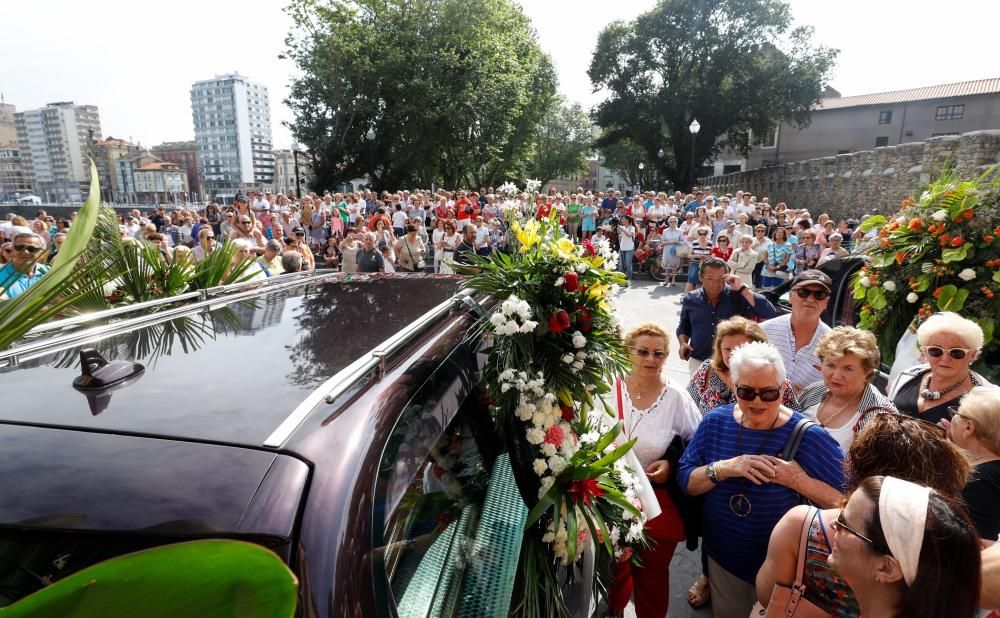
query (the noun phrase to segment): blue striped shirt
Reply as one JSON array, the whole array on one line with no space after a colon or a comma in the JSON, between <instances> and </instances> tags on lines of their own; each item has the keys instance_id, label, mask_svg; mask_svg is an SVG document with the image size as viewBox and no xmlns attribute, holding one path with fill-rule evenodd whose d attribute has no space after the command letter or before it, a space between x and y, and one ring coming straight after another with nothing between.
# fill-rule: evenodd
<instances>
[{"instance_id":1,"label":"blue striped shirt","mask_svg":"<svg viewBox=\"0 0 1000 618\"><path fill-rule=\"evenodd\" d=\"M779 484L756 485L742 477L723 480L705 495L703 515L704 525L704 551L727 571L751 584L755 582L756 575L765 560L771 532L781 517L800 502L799 494ZM795 411L788 422L770 431L743 428L740 449L736 450L740 425L733 417L734 403L713 410L704 417L680 461L677 480L682 488L687 488L691 473L698 467L744 454L762 454L779 455L797 422L806 417ZM842 489L844 485L843 454L837 442L822 427L812 426L806 432L794 459L810 477ZM730 498L742 491L753 505L748 517L738 517L730 510Z\"/></svg>"}]
</instances>

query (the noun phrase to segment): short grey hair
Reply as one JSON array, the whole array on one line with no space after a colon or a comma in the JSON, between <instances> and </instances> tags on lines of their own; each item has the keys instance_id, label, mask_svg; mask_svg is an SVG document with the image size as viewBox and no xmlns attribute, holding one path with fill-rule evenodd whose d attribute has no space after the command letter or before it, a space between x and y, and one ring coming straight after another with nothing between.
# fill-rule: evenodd
<instances>
[{"instance_id":1,"label":"short grey hair","mask_svg":"<svg viewBox=\"0 0 1000 618\"><path fill-rule=\"evenodd\" d=\"M281 253L282 249L282 245L277 239L271 239L266 242L265 249L270 250L277 253Z\"/></svg>"},{"instance_id":2,"label":"short grey hair","mask_svg":"<svg viewBox=\"0 0 1000 618\"><path fill-rule=\"evenodd\" d=\"M981 327L975 322L952 312L941 312L932 315L917 328L917 339L920 346L924 346L931 337L940 333L948 333L956 335L962 339L971 350L980 351L984 342L984 334Z\"/></svg>"},{"instance_id":3,"label":"short grey hair","mask_svg":"<svg viewBox=\"0 0 1000 618\"><path fill-rule=\"evenodd\" d=\"M233 242L238 250L253 251L256 249L256 244L248 239L241 238L239 239L234 239Z\"/></svg>"},{"instance_id":4,"label":"short grey hair","mask_svg":"<svg viewBox=\"0 0 1000 618\"><path fill-rule=\"evenodd\" d=\"M738 383L743 370L750 371L771 365L776 373L778 387L784 384L786 377L786 371L780 351L772 343L752 341L741 345L732 352L729 363L730 370L734 386Z\"/></svg>"},{"instance_id":5,"label":"short grey hair","mask_svg":"<svg viewBox=\"0 0 1000 618\"><path fill-rule=\"evenodd\" d=\"M13 240L16 245L17 240L23 238L29 238L38 240L44 247L45 243L44 239L39 235L33 232L19 232L13 236Z\"/></svg>"},{"instance_id":6,"label":"short grey hair","mask_svg":"<svg viewBox=\"0 0 1000 618\"><path fill-rule=\"evenodd\" d=\"M302 269L303 257L298 251L287 251L282 254L282 268L284 273L293 272L297 272Z\"/></svg>"}]
</instances>

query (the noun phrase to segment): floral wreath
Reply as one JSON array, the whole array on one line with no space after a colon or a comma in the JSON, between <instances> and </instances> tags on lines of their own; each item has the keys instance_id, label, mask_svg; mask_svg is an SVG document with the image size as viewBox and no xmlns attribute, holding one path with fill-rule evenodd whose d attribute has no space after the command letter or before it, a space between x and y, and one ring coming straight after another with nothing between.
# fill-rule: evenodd
<instances>
[{"instance_id":1,"label":"floral wreath","mask_svg":"<svg viewBox=\"0 0 1000 618\"><path fill-rule=\"evenodd\" d=\"M568 570L571 581L586 547L593 541L596 548L595 592L604 597L613 579L613 563L631 557L633 547L646 544L640 474L623 460L635 441L619 442L623 429L600 395L608 393L613 376L624 375L630 365L621 334L621 324L610 302L623 278L615 269L619 258L606 239L578 244L564 237L554 210L548 219L520 221L514 209L503 212L512 231L509 253L497 252L487 257L475 257L472 265L456 265L456 270L470 276L467 287L490 295L498 302L473 330L474 337L484 333L490 343L484 374L492 411L508 449L521 496L531 509L526 522L519 573L522 601L513 613L523 616L568 615L563 599L560 573Z\"/></svg>"}]
</instances>

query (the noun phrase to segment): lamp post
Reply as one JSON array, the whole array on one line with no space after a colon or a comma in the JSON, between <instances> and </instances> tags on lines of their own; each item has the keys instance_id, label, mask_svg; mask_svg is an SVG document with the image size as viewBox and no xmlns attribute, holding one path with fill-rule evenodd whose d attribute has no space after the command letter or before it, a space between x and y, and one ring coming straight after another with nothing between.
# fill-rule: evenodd
<instances>
[{"instance_id":1,"label":"lamp post","mask_svg":"<svg viewBox=\"0 0 1000 618\"><path fill-rule=\"evenodd\" d=\"M301 198L300 178L297 158L299 151L299 144L294 141L291 145L293 156L296 192L296 198L300 200Z\"/></svg>"},{"instance_id":2,"label":"lamp post","mask_svg":"<svg viewBox=\"0 0 1000 618\"><path fill-rule=\"evenodd\" d=\"M695 147L696 137L700 129L700 125L696 119L693 119L692 123L689 125L689 129L692 135L692 141L690 169L690 176L692 191L695 183Z\"/></svg>"},{"instance_id":3,"label":"lamp post","mask_svg":"<svg viewBox=\"0 0 1000 618\"><path fill-rule=\"evenodd\" d=\"M637 178L638 182L638 187L640 193L642 190L642 177L643 171L645 167L643 162L639 162L638 167L639 173Z\"/></svg>"}]
</instances>

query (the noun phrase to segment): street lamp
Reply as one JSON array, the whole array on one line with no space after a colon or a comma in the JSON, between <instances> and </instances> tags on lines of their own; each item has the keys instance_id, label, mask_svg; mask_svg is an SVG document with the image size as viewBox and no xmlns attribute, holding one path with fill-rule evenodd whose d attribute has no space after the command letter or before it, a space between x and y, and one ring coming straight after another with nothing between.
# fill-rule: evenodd
<instances>
[{"instance_id":1,"label":"street lamp","mask_svg":"<svg viewBox=\"0 0 1000 618\"><path fill-rule=\"evenodd\" d=\"M643 162L639 162L638 167L639 173L638 177L639 176L637 180L639 181L638 184L639 191L641 192L642 188L641 181L642 183L642 174L645 167L644 163Z\"/></svg>"},{"instance_id":2,"label":"street lamp","mask_svg":"<svg viewBox=\"0 0 1000 618\"><path fill-rule=\"evenodd\" d=\"M657 155L659 159L663 159L665 155L665 152L663 148L661 147L658 151Z\"/></svg>"},{"instance_id":3,"label":"street lamp","mask_svg":"<svg viewBox=\"0 0 1000 618\"><path fill-rule=\"evenodd\" d=\"M690 175L692 190L695 182L695 147L696 137L700 129L700 125L696 119L693 119L692 123L689 125L689 129L692 135L692 142L690 170Z\"/></svg>"},{"instance_id":4,"label":"street lamp","mask_svg":"<svg viewBox=\"0 0 1000 618\"><path fill-rule=\"evenodd\" d=\"M293 151L294 170L296 186L296 198L300 200L301 198L301 194L299 170L297 159L300 146L296 141L291 144L292 153Z\"/></svg>"}]
</instances>

